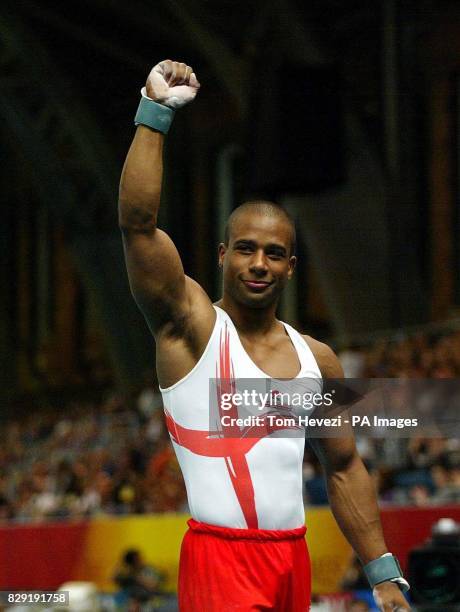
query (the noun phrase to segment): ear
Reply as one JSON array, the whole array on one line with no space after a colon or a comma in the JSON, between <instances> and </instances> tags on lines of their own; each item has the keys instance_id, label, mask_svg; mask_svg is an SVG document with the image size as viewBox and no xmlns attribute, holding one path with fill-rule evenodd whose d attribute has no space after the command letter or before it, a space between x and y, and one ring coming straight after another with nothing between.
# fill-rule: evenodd
<instances>
[{"instance_id":1,"label":"ear","mask_svg":"<svg viewBox=\"0 0 460 612\"><path fill-rule=\"evenodd\" d=\"M218 261L219 267L223 268L225 253L226 253L227 247L224 243L220 243L218 249Z\"/></svg>"},{"instance_id":2,"label":"ear","mask_svg":"<svg viewBox=\"0 0 460 612\"><path fill-rule=\"evenodd\" d=\"M291 256L289 259L289 265L288 276L288 280L290 280L292 278L297 261L297 259L295 256Z\"/></svg>"}]
</instances>

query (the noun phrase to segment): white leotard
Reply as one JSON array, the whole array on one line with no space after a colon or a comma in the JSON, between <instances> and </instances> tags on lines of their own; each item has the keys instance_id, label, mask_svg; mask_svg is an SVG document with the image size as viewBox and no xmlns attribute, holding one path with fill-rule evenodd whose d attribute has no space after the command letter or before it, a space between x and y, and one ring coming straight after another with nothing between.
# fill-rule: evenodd
<instances>
[{"instance_id":1,"label":"white leotard","mask_svg":"<svg viewBox=\"0 0 460 612\"><path fill-rule=\"evenodd\" d=\"M277 437L269 435L253 440L232 438L230 446L221 446L223 441L209 435L210 411L210 378L270 378L251 359L243 347L231 318L224 310L214 305L217 316L211 336L202 356L191 372L171 387L161 389L168 428L185 482L191 515L197 521L234 528L293 529L305 524L302 489L302 469L304 446L304 437ZM312 352L301 335L288 324L283 323L297 352L301 368L296 378L310 378L312 392L320 392L322 387L321 373Z\"/></svg>"}]
</instances>

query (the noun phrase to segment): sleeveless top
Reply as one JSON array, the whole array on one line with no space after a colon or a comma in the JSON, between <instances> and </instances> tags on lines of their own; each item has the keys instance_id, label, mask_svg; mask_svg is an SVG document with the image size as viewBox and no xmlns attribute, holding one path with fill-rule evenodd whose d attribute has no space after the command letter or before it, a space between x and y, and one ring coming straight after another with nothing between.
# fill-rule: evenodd
<instances>
[{"instance_id":1,"label":"sleeveless top","mask_svg":"<svg viewBox=\"0 0 460 612\"><path fill-rule=\"evenodd\" d=\"M296 528L304 524L303 487L302 469L304 449L304 437L277 437L270 434L253 438L222 439L210 430L210 379L269 378L251 359L243 347L236 328L228 314L221 307L214 306L217 316L209 341L199 361L185 377L168 388L161 388L167 425L175 452L184 478L191 515L197 521L230 528L254 528L275 530ZM317 392L322 390L321 372L310 348L300 334L287 324L283 324L298 355L301 368L296 378L310 378Z\"/></svg>"}]
</instances>

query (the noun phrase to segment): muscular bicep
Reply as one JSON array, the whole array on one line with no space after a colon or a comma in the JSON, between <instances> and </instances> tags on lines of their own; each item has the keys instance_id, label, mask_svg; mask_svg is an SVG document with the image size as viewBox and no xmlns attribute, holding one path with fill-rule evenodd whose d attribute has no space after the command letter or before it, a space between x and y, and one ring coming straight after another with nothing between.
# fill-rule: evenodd
<instances>
[{"instance_id":1,"label":"muscular bicep","mask_svg":"<svg viewBox=\"0 0 460 612\"><path fill-rule=\"evenodd\" d=\"M333 438L308 438L310 444L327 474L343 470L350 466L352 462L359 458L356 447L355 440L346 404L338 403L334 410L330 410L327 416L335 417L340 419L337 423L339 437ZM325 383L329 382L333 384L344 377L344 372L339 360L330 347L305 335L306 340L310 347L316 359Z\"/></svg>"},{"instance_id":2,"label":"muscular bicep","mask_svg":"<svg viewBox=\"0 0 460 612\"><path fill-rule=\"evenodd\" d=\"M187 292L187 281L179 254L170 237L163 231L159 229L147 231L122 231L125 257L131 291L136 301L154 332L160 329L169 322L178 322L186 316L189 302Z\"/></svg>"}]
</instances>

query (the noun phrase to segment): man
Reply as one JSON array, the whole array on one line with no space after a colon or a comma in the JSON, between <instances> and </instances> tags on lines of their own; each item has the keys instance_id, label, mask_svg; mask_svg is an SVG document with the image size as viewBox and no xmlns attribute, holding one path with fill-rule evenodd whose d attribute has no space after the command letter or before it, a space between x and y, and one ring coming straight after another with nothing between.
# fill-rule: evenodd
<instances>
[{"instance_id":1,"label":"man","mask_svg":"<svg viewBox=\"0 0 460 612\"><path fill-rule=\"evenodd\" d=\"M163 587L164 577L161 573L151 566L145 563L139 550L135 549L129 549L123 555L121 562L114 575L114 581L133 603L138 603L147 602L152 600L163 592Z\"/></svg>"},{"instance_id":2,"label":"man","mask_svg":"<svg viewBox=\"0 0 460 612\"><path fill-rule=\"evenodd\" d=\"M219 264L223 271L223 298L214 306L202 288L184 273L179 255L169 236L157 227L162 177L162 144L176 109L193 100L200 86L191 66L167 60L156 65L148 77L136 118L137 130L123 169L120 187L119 217L132 293L155 338L158 376L162 391L168 428L183 472L192 518L182 546L179 574L179 603L181 611L208 612L267 610L298 612L309 609L310 566L306 548L301 473L304 440L294 437L283 439L272 436L223 439L209 433L209 378L231 381L240 378L273 377L291 380L301 376L317 380L343 377L340 363L330 348L278 321L275 315L281 291L293 274L296 261L294 253L295 231L288 214L275 204L259 201L246 203L233 212L228 223L225 242L219 246ZM313 440L326 473L330 504L341 529L366 567L380 610L409 610L398 584L406 584L384 544L373 485L356 451L353 438Z\"/></svg>"}]
</instances>

